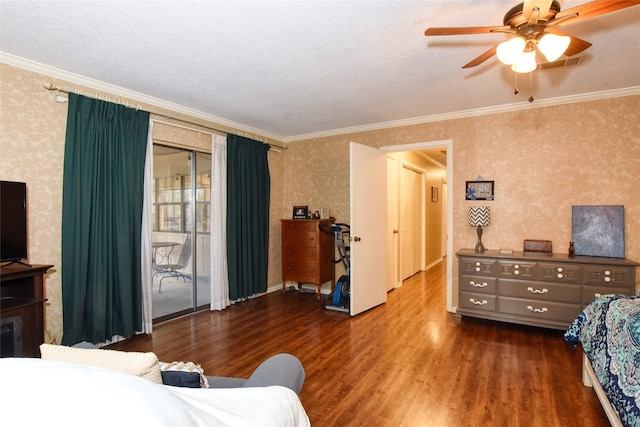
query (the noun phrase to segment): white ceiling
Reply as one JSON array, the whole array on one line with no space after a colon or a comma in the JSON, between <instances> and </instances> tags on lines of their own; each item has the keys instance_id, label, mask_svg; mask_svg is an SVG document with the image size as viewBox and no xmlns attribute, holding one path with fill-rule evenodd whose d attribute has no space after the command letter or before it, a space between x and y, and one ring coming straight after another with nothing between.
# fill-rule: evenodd
<instances>
[{"instance_id":1,"label":"white ceiling","mask_svg":"<svg viewBox=\"0 0 640 427\"><path fill-rule=\"evenodd\" d=\"M526 102L530 94L528 74L519 76L519 95L514 95L514 74L494 57L478 67L464 70L461 66L508 37L500 34L424 37L426 27L502 25L502 17L517 1L440 0L420 1L0 1L0 48L4 59L18 57L184 107L255 130L268 137L288 141L338 132L429 120L508 106L514 108L583 99L587 93L640 91L640 7L636 6L560 28L593 44L579 65L536 72L532 76L534 104ZM560 0L563 10L582 4L587 0Z\"/></svg>"}]
</instances>

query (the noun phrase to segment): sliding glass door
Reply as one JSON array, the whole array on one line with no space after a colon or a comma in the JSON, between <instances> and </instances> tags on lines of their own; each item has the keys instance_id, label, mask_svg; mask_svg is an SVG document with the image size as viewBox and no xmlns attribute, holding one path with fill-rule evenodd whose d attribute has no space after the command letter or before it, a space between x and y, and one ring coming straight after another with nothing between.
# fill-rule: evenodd
<instances>
[{"instance_id":1,"label":"sliding glass door","mask_svg":"<svg viewBox=\"0 0 640 427\"><path fill-rule=\"evenodd\" d=\"M153 314L154 322L161 321L207 307L210 302L210 246L211 154L154 144L153 161L154 189L153 194L152 257L153 279Z\"/></svg>"}]
</instances>

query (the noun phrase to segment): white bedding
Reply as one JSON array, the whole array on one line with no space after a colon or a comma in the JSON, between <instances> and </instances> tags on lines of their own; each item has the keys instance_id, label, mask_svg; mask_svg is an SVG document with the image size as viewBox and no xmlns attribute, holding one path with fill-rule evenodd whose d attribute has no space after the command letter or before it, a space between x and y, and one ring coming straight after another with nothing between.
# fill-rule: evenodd
<instances>
[{"instance_id":1,"label":"white bedding","mask_svg":"<svg viewBox=\"0 0 640 427\"><path fill-rule=\"evenodd\" d=\"M297 395L290 389L278 386L253 388L223 389L195 389L165 386L132 375L101 368L48 360L20 358L1 358L0 363L0 385L1 419L3 425L121 426L278 426L305 427L310 425L307 415Z\"/></svg>"}]
</instances>

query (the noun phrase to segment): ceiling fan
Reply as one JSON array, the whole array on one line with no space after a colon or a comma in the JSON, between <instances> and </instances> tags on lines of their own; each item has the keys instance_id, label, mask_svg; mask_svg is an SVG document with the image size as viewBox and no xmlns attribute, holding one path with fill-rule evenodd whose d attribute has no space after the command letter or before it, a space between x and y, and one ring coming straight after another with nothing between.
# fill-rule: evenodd
<instances>
[{"instance_id":1,"label":"ceiling fan","mask_svg":"<svg viewBox=\"0 0 640 427\"><path fill-rule=\"evenodd\" d=\"M515 35L514 37L493 47L462 67L466 68L475 67L495 55L504 63L508 65L517 73L528 73L538 68L535 58L536 51L541 52L550 63L564 55L573 56L590 47L591 43L566 33L558 28L559 24L572 23L591 18L639 4L640 0L596 0L561 12L558 0L526 0L511 9L504 15L503 26L462 27L440 27L428 28L425 32L425 36L468 35L502 32Z\"/></svg>"}]
</instances>

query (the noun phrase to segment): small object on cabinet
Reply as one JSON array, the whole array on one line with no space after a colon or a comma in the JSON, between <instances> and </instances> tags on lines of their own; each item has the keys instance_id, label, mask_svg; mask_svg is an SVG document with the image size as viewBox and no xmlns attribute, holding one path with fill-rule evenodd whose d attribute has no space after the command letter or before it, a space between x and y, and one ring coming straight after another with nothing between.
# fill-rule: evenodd
<instances>
[{"instance_id":1,"label":"small object on cabinet","mask_svg":"<svg viewBox=\"0 0 640 427\"><path fill-rule=\"evenodd\" d=\"M523 247L523 251L525 255L552 255L552 242L548 240L524 240Z\"/></svg>"},{"instance_id":2,"label":"small object on cabinet","mask_svg":"<svg viewBox=\"0 0 640 427\"><path fill-rule=\"evenodd\" d=\"M308 207L309 206L294 206L293 210L293 214L292 218L295 219L308 219L309 214Z\"/></svg>"},{"instance_id":3,"label":"small object on cabinet","mask_svg":"<svg viewBox=\"0 0 640 427\"><path fill-rule=\"evenodd\" d=\"M488 206L470 206L469 209L469 225L472 226L477 227L477 233L478 241L475 248L475 253L483 253L485 249L483 245L481 240L482 234L482 227L490 226L490 211Z\"/></svg>"}]
</instances>

